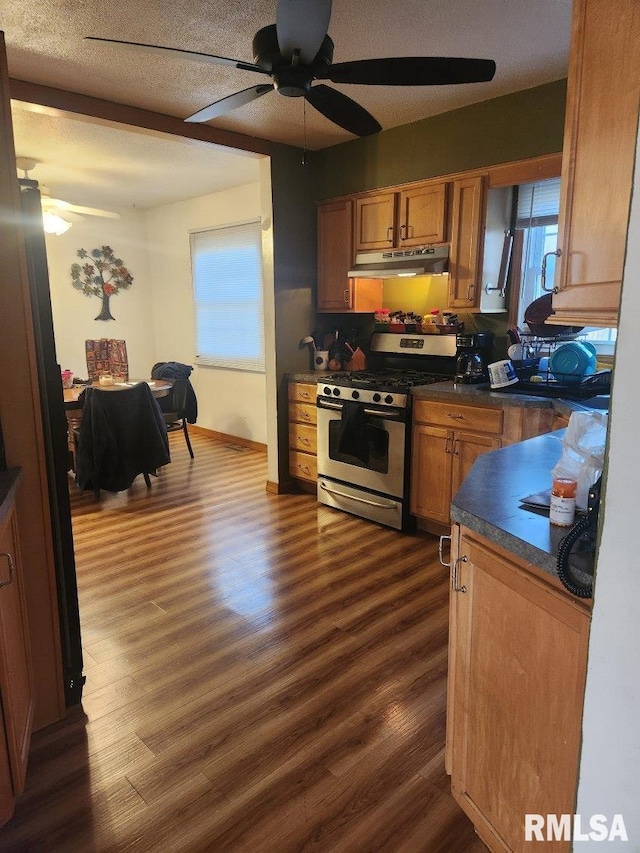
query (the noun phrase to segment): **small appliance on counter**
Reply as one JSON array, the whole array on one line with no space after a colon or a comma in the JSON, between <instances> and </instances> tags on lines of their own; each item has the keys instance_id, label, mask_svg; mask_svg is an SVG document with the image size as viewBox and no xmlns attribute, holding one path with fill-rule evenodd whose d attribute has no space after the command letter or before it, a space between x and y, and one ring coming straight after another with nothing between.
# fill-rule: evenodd
<instances>
[{"instance_id":1,"label":"small appliance on counter","mask_svg":"<svg viewBox=\"0 0 640 853\"><path fill-rule=\"evenodd\" d=\"M465 334L458 334L456 338L457 356L454 380L455 384L475 384L487 382L489 378L488 365L492 360L493 332L476 332Z\"/></svg>"}]
</instances>

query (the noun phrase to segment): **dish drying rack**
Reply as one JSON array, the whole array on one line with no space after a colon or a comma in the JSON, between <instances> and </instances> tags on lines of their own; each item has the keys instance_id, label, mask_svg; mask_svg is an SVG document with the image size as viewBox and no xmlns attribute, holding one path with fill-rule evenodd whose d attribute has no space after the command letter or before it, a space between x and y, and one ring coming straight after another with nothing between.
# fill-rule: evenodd
<instances>
[{"instance_id":1,"label":"dish drying rack","mask_svg":"<svg viewBox=\"0 0 640 853\"><path fill-rule=\"evenodd\" d=\"M539 370L540 355L551 356L556 349L563 344L580 338L580 333L554 335L549 337L520 332L520 343L530 354L521 361L512 360L519 382L502 390L512 393L580 400L585 400L598 395L610 394L611 372L607 370L588 374L563 374L549 370Z\"/></svg>"}]
</instances>

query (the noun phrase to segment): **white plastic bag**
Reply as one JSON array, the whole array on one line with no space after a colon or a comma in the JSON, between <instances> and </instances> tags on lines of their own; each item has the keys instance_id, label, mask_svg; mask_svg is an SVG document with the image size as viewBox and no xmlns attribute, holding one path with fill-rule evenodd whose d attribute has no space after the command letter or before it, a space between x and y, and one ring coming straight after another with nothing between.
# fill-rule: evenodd
<instances>
[{"instance_id":1,"label":"white plastic bag","mask_svg":"<svg viewBox=\"0 0 640 853\"><path fill-rule=\"evenodd\" d=\"M577 481L576 507L583 510L587 508L588 490L602 474L605 453L608 416L600 411L572 413L564 436L562 456L551 472L553 477L571 478Z\"/></svg>"}]
</instances>

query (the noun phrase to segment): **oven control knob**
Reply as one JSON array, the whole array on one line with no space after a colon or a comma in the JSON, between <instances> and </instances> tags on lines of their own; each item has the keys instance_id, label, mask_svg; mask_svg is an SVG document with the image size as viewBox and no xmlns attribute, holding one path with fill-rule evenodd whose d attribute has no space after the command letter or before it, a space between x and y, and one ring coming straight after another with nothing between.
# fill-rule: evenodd
<instances>
[{"instance_id":1,"label":"oven control knob","mask_svg":"<svg viewBox=\"0 0 640 853\"><path fill-rule=\"evenodd\" d=\"M393 402L393 396L391 395L387 395L385 398L385 403L389 404L390 406Z\"/></svg>"},{"instance_id":2,"label":"oven control knob","mask_svg":"<svg viewBox=\"0 0 640 853\"><path fill-rule=\"evenodd\" d=\"M328 386L323 389L323 393L327 396L328 396L331 394L331 390Z\"/></svg>"},{"instance_id":3,"label":"oven control knob","mask_svg":"<svg viewBox=\"0 0 640 853\"><path fill-rule=\"evenodd\" d=\"M381 395L378 393L374 393L372 397L373 402L380 402L381 398Z\"/></svg>"},{"instance_id":4,"label":"oven control knob","mask_svg":"<svg viewBox=\"0 0 640 853\"><path fill-rule=\"evenodd\" d=\"M352 395L351 395L354 400L357 400L360 396L359 392L357 390L353 390L355 391L352 391Z\"/></svg>"},{"instance_id":5,"label":"oven control knob","mask_svg":"<svg viewBox=\"0 0 640 853\"><path fill-rule=\"evenodd\" d=\"M332 392L334 396L340 396L340 390L338 387L334 387Z\"/></svg>"}]
</instances>

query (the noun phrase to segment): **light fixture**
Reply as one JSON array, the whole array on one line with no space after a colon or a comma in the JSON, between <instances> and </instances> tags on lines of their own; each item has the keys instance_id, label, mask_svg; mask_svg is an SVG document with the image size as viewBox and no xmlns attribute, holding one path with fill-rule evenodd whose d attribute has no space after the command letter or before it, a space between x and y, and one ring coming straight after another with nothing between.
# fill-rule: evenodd
<instances>
[{"instance_id":1,"label":"light fixture","mask_svg":"<svg viewBox=\"0 0 640 853\"><path fill-rule=\"evenodd\" d=\"M43 212L43 224L45 233L52 234L59 236L65 233L70 229L72 224L58 215L50 212Z\"/></svg>"}]
</instances>

